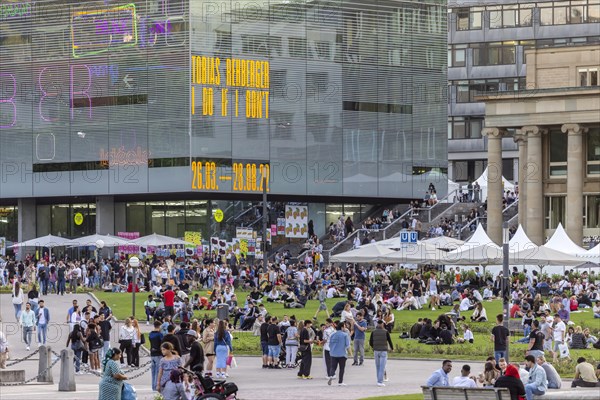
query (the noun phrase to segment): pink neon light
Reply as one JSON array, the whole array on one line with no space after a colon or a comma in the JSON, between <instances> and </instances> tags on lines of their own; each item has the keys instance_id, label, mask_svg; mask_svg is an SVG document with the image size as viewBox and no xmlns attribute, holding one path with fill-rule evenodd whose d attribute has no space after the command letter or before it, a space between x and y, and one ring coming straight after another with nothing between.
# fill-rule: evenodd
<instances>
[{"instance_id":1,"label":"pink neon light","mask_svg":"<svg viewBox=\"0 0 600 400\"><path fill-rule=\"evenodd\" d=\"M38 77L38 84L40 91L42 94L38 105L40 118L44 121L48 122L52 122L57 121L57 118L50 118L52 117L46 118L44 115L42 111L42 107L44 99L50 95L58 95L53 93L48 94L44 89L43 85L42 84L42 76L46 70L51 67L44 67L40 72L39 76Z\"/></svg>"},{"instance_id":2,"label":"pink neon light","mask_svg":"<svg viewBox=\"0 0 600 400\"><path fill-rule=\"evenodd\" d=\"M71 115L71 119L74 119L74 95L85 95L89 102L89 119L92 119L92 103L89 91L92 85L92 78L90 68L86 65L70 65L70 93ZM77 67L81 68L85 67L87 69L88 77L88 85L86 89L82 91L74 92L74 71Z\"/></svg>"},{"instance_id":3,"label":"pink neon light","mask_svg":"<svg viewBox=\"0 0 600 400\"><path fill-rule=\"evenodd\" d=\"M0 73L0 77L5 76L12 78L13 82L13 94L10 98L6 99L0 99L0 103L8 103L12 104L13 110L13 120L11 124L9 125L0 125L0 129L10 128L11 127L15 126L17 119L17 109L14 100L16 96L17 90L17 83L16 78L13 74L7 73Z\"/></svg>"}]
</instances>

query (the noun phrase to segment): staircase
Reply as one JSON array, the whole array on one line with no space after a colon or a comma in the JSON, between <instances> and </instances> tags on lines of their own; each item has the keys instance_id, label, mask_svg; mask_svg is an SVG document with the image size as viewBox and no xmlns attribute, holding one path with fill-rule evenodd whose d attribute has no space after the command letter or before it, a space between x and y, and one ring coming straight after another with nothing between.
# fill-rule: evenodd
<instances>
[{"instance_id":1,"label":"staircase","mask_svg":"<svg viewBox=\"0 0 600 400\"><path fill-rule=\"evenodd\" d=\"M465 221L465 225L460 229L458 238L462 240L468 240L472 236L473 232L469 229L470 225L475 227L480 224L486 229L487 223L487 217L483 216L482 217L478 217L469 223ZM504 208L502 212L503 217L503 221L508 223L509 227L513 226L518 224L518 200L510 205Z\"/></svg>"}]
</instances>

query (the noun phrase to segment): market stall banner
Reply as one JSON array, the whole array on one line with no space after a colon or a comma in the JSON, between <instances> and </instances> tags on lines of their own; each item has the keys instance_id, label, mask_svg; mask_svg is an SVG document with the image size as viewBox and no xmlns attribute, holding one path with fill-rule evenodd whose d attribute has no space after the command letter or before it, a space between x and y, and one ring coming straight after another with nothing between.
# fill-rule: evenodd
<instances>
[{"instance_id":1,"label":"market stall banner","mask_svg":"<svg viewBox=\"0 0 600 400\"><path fill-rule=\"evenodd\" d=\"M288 238L306 238L308 233L308 206L286 205L285 216L285 236Z\"/></svg>"}]
</instances>

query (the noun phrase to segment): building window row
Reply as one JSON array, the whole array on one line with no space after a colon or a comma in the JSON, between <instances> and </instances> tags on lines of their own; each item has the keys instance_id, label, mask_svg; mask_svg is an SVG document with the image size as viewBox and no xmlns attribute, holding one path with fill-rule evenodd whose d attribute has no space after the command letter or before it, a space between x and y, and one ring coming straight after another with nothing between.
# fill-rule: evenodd
<instances>
[{"instance_id":1,"label":"building window row","mask_svg":"<svg viewBox=\"0 0 600 400\"><path fill-rule=\"evenodd\" d=\"M598 70L597 66L592 68L579 68L578 70L579 80L578 78L579 86L583 87L588 86L599 86L598 79Z\"/></svg>"},{"instance_id":2,"label":"building window row","mask_svg":"<svg viewBox=\"0 0 600 400\"><path fill-rule=\"evenodd\" d=\"M545 199L545 229L556 229L559 223L565 225L567 216L566 203L566 196L547 196ZM590 229L600 228L600 195L583 195L584 199L584 204L583 227Z\"/></svg>"},{"instance_id":3,"label":"building window row","mask_svg":"<svg viewBox=\"0 0 600 400\"><path fill-rule=\"evenodd\" d=\"M450 101L453 101L457 103L469 103L476 102L476 96L487 95L499 92L516 91L525 89L525 78L521 77L522 78L511 78L493 79L481 80L459 81L450 81L450 85L455 87L454 93L451 92Z\"/></svg>"},{"instance_id":4,"label":"building window row","mask_svg":"<svg viewBox=\"0 0 600 400\"><path fill-rule=\"evenodd\" d=\"M568 135L564 133L558 128L552 128L549 133L549 176L552 178L565 178L567 175L567 159ZM593 128L584 134L584 138L587 150L586 155L587 175L595 176L600 175L600 128Z\"/></svg>"},{"instance_id":5,"label":"building window row","mask_svg":"<svg viewBox=\"0 0 600 400\"><path fill-rule=\"evenodd\" d=\"M451 11L455 14L456 22L456 27L458 31L482 29L482 23L484 19L490 29L496 29L516 27L526 27L531 26L537 8L539 15L539 21L541 25L556 25L600 22L600 2L596 0L574 0L572 1L561 1L537 3L531 3L500 5L493 5L482 7L459 8Z\"/></svg>"}]
</instances>

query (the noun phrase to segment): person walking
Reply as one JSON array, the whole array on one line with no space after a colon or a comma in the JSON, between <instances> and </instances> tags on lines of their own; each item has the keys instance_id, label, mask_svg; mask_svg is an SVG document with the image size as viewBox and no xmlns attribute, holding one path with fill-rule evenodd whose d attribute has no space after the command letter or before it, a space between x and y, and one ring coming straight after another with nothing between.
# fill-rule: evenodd
<instances>
[{"instance_id":1,"label":"person walking","mask_svg":"<svg viewBox=\"0 0 600 400\"><path fill-rule=\"evenodd\" d=\"M50 315L49 311L45 306L44 300L40 300L38 304L39 307L37 313L37 334L38 346L46 345L47 333L47 328L50 321Z\"/></svg>"},{"instance_id":2,"label":"person walking","mask_svg":"<svg viewBox=\"0 0 600 400\"><path fill-rule=\"evenodd\" d=\"M502 314L498 314L496 318L496 326L492 329L491 336L491 340L494 344L494 357L496 361L496 364L498 364L500 358L504 358L508 364L509 362L507 348L508 338L510 334L509 330L503 326L503 318L504 318Z\"/></svg>"},{"instance_id":3,"label":"person walking","mask_svg":"<svg viewBox=\"0 0 600 400\"><path fill-rule=\"evenodd\" d=\"M350 347L350 338L348 333L343 330L344 326L344 323L338 321L336 324L336 332L331 335L329 342L331 361L331 369L329 373L328 385L331 385L338 366L339 368L338 386L347 386L343 381L347 357L347 351Z\"/></svg>"},{"instance_id":4,"label":"person walking","mask_svg":"<svg viewBox=\"0 0 600 400\"><path fill-rule=\"evenodd\" d=\"M358 312L354 324L353 362L353 366L359 365L362 366L364 361L365 336L365 332L367 328L367 321L365 320L362 312Z\"/></svg>"},{"instance_id":5,"label":"person walking","mask_svg":"<svg viewBox=\"0 0 600 400\"><path fill-rule=\"evenodd\" d=\"M99 384L99 400L120 400L123 386L123 381L127 379L120 368L118 361L121 356L121 351L117 348L113 348L108 350L102 362L102 378Z\"/></svg>"},{"instance_id":6,"label":"person walking","mask_svg":"<svg viewBox=\"0 0 600 400\"><path fill-rule=\"evenodd\" d=\"M299 351L300 351L302 355L300 368L298 374L298 379L313 379L310 374L312 363L312 344L316 341L313 339L311 339L310 330L312 330L312 320L305 320L303 329L301 330L299 339L300 339Z\"/></svg>"},{"instance_id":7,"label":"person walking","mask_svg":"<svg viewBox=\"0 0 600 400\"><path fill-rule=\"evenodd\" d=\"M15 318L18 322L20 319L20 317L24 300L24 293L22 289L19 281L15 279L15 283L12 290L12 303L14 308L15 314Z\"/></svg>"},{"instance_id":8,"label":"person walking","mask_svg":"<svg viewBox=\"0 0 600 400\"><path fill-rule=\"evenodd\" d=\"M120 361L123 367L124 365L124 357L123 353L124 351L127 358L127 365L133 366L133 356L132 351L133 341L135 337L136 333L135 329L132 325L131 319L127 318L125 321L123 326L121 326L119 333L120 355L121 353Z\"/></svg>"},{"instance_id":9,"label":"person walking","mask_svg":"<svg viewBox=\"0 0 600 400\"><path fill-rule=\"evenodd\" d=\"M318 301L319 299L319 306L313 318L316 322L318 314L322 311L326 312L327 318L330 318L330 316L326 302L327 296L327 292L323 286L319 284L319 290L317 296Z\"/></svg>"},{"instance_id":10,"label":"person walking","mask_svg":"<svg viewBox=\"0 0 600 400\"><path fill-rule=\"evenodd\" d=\"M154 324L154 329L149 333L148 338L150 345L151 368L152 384L152 390L157 392L157 384L158 374L160 363L162 356L161 347L163 336L160 331L161 322L155 319Z\"/></svg>"},{"instance_id":11,"label":"person walking","mask_svg":"<svg viewBox=\"0 0 600 400\"><path fill-rule=\"evenodd\" d=\"M32 335L35 329L36 324L36 320L35 313L31 309L31 305L28 303L26 303L25 310L21 313L20 317L19 322L23 330L23 340L26 345L26 350L29 351L32 339Z\"/></svg>"},{"instance_id":12,"label":"person walking","mask_svg":"<svg viewBox=\"0 0 600 400\"><path fill-rule=\"evenodd\" d=\"M331 371L331 362L329 342L330 337L335 333L335 329L333 326L333 322L331 318L327 318L322 334L323 348L323 352L326 370L326 374L327 378L335 376Z\"/></svg>"},{"instance_id":13,"label":"person walking","mask_svg":"<svg viewBox=\"0 0 600 400\"><path fill-rule=\"evenodd\" d=\"M202 344L205 356L207 360L206 371L207 375L212 374L213 365L215 356L214 347L214 339L216 331L215 328L215 321L212 319L208 319L205 324L205 328L202 337Z\"/></svg>"},{"instance_id":14,"label":"person walking","mask_svg":"<svg viewBox=\"0 0 600 400\"><path fill-rule=\"evenodd\" d=\"M214 336L214 352L216 356L216 378L226 378L227 360L228 356L233 352L231 341L231 337L226 328L226 322L223 320L219 321L217 330Z\"/></svg>"},{"instance_id":15,"label":"person walking","mask_svg":"<svg viewBox=\"0 0 600 400\"><path fill-rule=\"evenodd\" d=\"M388 349L393 351L393 343L389 332L385 328L383 320L378 320L377 325L375 330L371 332L369 343L370 347L373 349L376 369L377 386L385 386L384 381L384 377L386 368Z\"/></svg>"}]
</instances>

